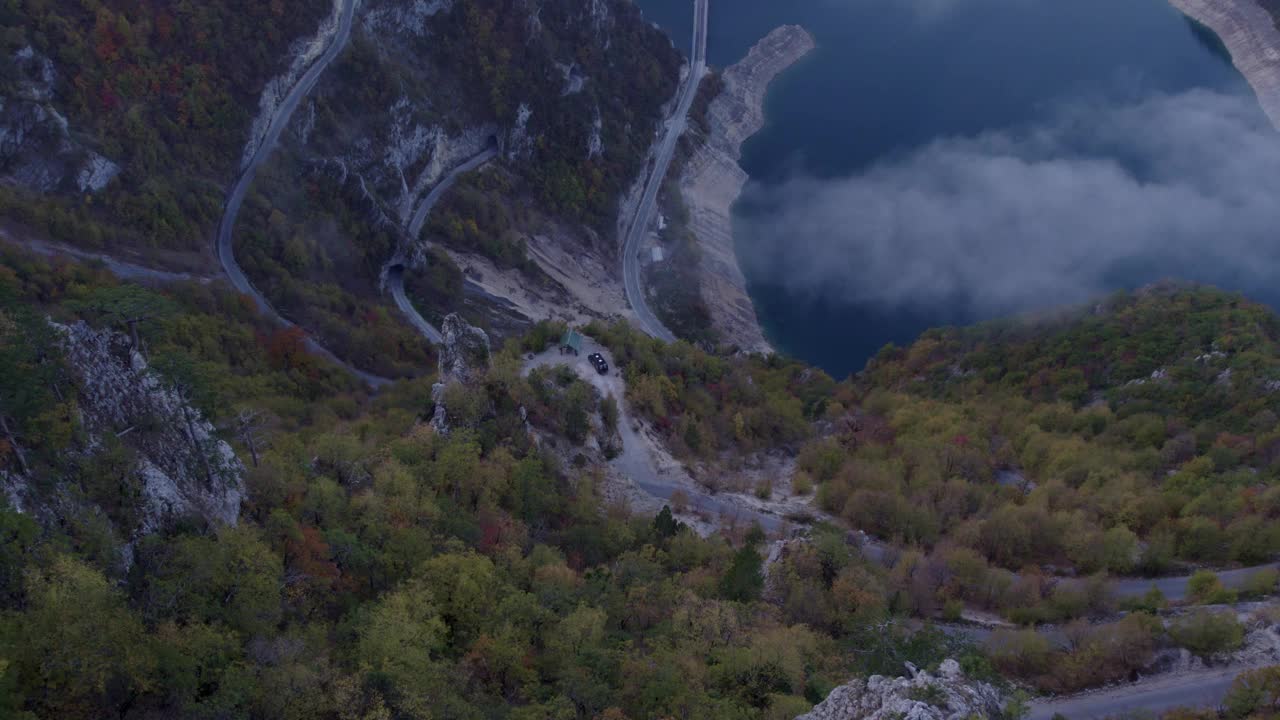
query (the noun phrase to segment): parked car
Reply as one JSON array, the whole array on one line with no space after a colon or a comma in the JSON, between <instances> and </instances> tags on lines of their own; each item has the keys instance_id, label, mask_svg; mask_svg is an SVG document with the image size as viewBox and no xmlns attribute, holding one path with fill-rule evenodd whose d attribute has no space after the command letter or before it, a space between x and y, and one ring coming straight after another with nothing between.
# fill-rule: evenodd
<instances>
[{"instance_id":1,"label":"parked car","mask_svg":"<svg viewBox=\"0 0 1280 720\"><path fill-rule=\"evenodd\" d=\"M607 375L609 371L609 365L601 353L594 353L588 356L588 359L600 375Z\"/></svg>"}]
</instances>

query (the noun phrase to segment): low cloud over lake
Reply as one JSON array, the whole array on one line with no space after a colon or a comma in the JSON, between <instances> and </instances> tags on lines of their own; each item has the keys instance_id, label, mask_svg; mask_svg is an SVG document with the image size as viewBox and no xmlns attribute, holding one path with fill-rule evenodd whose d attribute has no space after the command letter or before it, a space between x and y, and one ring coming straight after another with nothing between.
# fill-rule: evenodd
<instances>
[{"instance_id":1,"label":"low cloud over lake","mask_svg":"<svg viewBox=\"0 0 1280 720\"><path fill-rule=\"evenodd\" d=\"M1269 289L1280 273L1280 135L1267 122L1251 96L1198 90L1123 102L1077 102L1049 114L1052 119L1036 126L942 140L878 163L855 176L836 179L795 178L778 186L751 185L745 198L752 214L740 227L742 261L750 276L769 279L797 291L853 303L924 308L963 301L973 313L988 315L1081 300L1115 287L1117 279L1157 273L1228 282L1236 289Z\"/></svg>"}]
</instances>

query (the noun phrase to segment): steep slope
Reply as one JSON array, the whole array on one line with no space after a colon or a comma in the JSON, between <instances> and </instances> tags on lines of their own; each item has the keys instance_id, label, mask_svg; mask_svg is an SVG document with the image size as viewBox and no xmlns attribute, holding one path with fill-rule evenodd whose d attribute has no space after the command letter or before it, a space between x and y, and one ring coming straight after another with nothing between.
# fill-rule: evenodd
<instances>
[{"instance_id":1,"label":"steep slope","mask_svg":"<svg viewBox=\"0 0 1280 720\"><path fill-rule=\"evenodd\" d=\"M77 415L77 441L63 450L65 462L86 467L105 462L107 457L116 456L122 489L109 514L122 541L166 529L181 521L216 526L235 526L244 496L244 466L190 399L190 386L175 375L165 376L151 369L128 336L109 330L96 330L81 322L72 325L50 325L69 387L61 392L74 392ZM54 522L67 522L83 510L84 496L49 471L23 459L16 471L0 469L0 484L11 505Z\"/></svg>"},{"instance_id":2,"label":"steep slope","mask_svg":"<svg viewBox=\"0 0 1280 720\"><path fill-rule=\"evenodd\" d=\"M9 219L25 221L50 239L89 247L138 248L166 261L209 267L208 236L221 208L222 186L235 177L255 106L266 82L292 61L291 44L312 32L330 7L328 0L235 0L174 6L165 3L41 2L25 0L9 4L0 16L0 97L4 98L5 155L0 200ZM39 148L45 161L33 165L30 155Z\"/></svg>"},{"instance_id":3,"label":"steep slope","mask_svg":"<svg viewBox=\"0 0 1280 720\"><path fill-rule=\"evenodd\" d=\"M637 173L650 132L673 85L677 59L666 38L642 21L633 5L613 0L584 4L561 0L537 6L504 0L417 3L381 0L360 7L350 47L299 111L285 139L286 150L266 170L246 208L247 227L236 250L250 276L276 304L306 327L353 336L400 318L386 296L384 268L402 264L405 294L430 324L452 311L464 311L470 320L507 335L551 315L571 320L615 310L614 300L583 288L608 286L614 251L610 238L600 236L626 184ZM426 363L388 328L367 341L342 343L354 352L374 344L400 375ZM501 157L467 176L436 200L442 180L495 146ZM576 257L574 265L559 264L560 257ZM366 319L358 326L350 322L352 313Z\"/></svg>"}]
</instances>

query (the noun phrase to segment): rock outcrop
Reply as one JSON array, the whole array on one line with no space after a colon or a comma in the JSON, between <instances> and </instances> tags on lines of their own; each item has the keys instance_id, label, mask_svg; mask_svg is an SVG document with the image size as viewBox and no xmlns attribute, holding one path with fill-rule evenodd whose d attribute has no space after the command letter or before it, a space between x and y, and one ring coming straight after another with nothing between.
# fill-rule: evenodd
<instances>
[{"instance_id":1,"label":"rock outcrop","mask_svg":"<svg viewBox=\"0 0 1280 720\"><path fill-rule=\"evenodd\" d=\"M446 316L442 324L443 343L439 351L441 376L445 379L469 384L478 381L489 367L491 350L489 338L486 332L469 324L459 314L455 313Z\"/></svg>"},{"instance_id":2,"label":"rock outcrop","mask_svg":"<svg viewBox=\"0 0 1280 720\"><path fill-rule=\"evenodd\" d=\"M138 526L117 528L125 538L154 532L179 519L194 519L212 525L236 525L243 496L243 467L230 446L216 436L215 429L184 395L181 384L166 381L153 371L125 334L79 324L53 326L61 335L67 363L78 385L77 405L83 438L73 452L90 458L104 447L106 439L115 438L129 450L132 483L138 490ZM20 510L38 513L51 507L55 516L64 500L55 482L50 490L21 476L0 474L0 485L12 505Z\"/></svg>"},{"instance_id":3,"label":"rock outcrop","mask_svg":"<svg viewBox=\"0 0 1280 720\"><path fill-rule=\"evenodd\" d=\"M910 677L889 678L882 676L873 676L865 680L856 680L833 690L826 699L811 711L795 720L962 720L998 717L1002 709L1002 694L992 685L967 679L955 660L944 660L936 675L921 671Z\"/></svg>"},{"instance_id":4,"label":"rock outcrop","mask_svg":"<svg viewBox=\"0 0 1280 720\"><path fill-rule=\"evenodd\" d=\"M1262 107L1276 128L1280 130L1280 31L1272 14L1260 4L1259 0L1169 0L1172 5L1187 16L1211 29L1225 43L1235 65L1252 86Z\"/></svg>"},{"instance_id":5,"label":"rock outcrop","mask_svg":"<svg viewBox=\"0 0 1280 720\"><path fill-rule=\"evenodd\" d=\"M56 74L52 61L28 46L0 62L9 65L15 75L10 94L0 93L0 181L7 181L38 192L91 193L101 191L121 172L117 165L75 139L67 121L53 105Z\"/></svg>"},{"instance_id":6,"label":"rock outcrop","mask_svg":"<svg viewBox=\"0 0 1280 720\"><path fill-rule=\"evenodd\" d=\"M432 399L435 405L432 418L428 423L443 435L449 431L445 392L446 388L450 383L473 384L479 382L489 367L491 358L491 348L488 334L482 329L470 325L456 312L445 317L441 329L442 342L439 348L439 360L440 380L432 387Z\"/></svg>"},{"instance_id":7,"label":"rock outcrop","mask_svg":"<svg viewBox=\"0 0 1280 720\"><path fill-rule=\"evenodd\" d=\"M746 58L723 72L724 90L710 105L708 115L710 134L705 144L687 164L679 185L691 215L691 229L697 237L702 256L700 285L702 294L710 310L713 324L725 340L749 351L767 352L771 349L762 332L736 256L732 232L731 210L748 178L737 162L741 156L741 144L764 126L763 105L768 86L777 75L815 48L815 41L807 31L797 26L784 26L775 30L754 46Z\"/></svg>"}]
</instances>

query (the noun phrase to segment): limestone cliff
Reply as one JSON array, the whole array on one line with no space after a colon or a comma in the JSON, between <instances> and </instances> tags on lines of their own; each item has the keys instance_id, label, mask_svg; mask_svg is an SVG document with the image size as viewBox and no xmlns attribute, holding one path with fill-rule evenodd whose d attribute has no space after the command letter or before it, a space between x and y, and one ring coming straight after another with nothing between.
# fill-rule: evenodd
<instances>
[{"instance_id":1,"label":"limestone cliff","mask_svg":"<svg viewBox=\"0 0 1280 720\"><path fill-rule=\"evenodd\" d=\"M1170 0L1171 4L1189 17L1211 29L1226 45L1236 66L1253 88L1263 109L1276 127L1280 130L1280 32L1272 15L1256 0Z\"/></svg>"},{"instance_id":2,"label":"limestone cliff","mask_svg":"<svg viewBox=\"0 0 1280 720\"><path fill-rule=\"evenodd\" d=\"M689 162L680 181L680 187L691 216L691 229L697 237L702 256L700 286L715 327L725 341L750 351L767 352L771 349L761 330L736 257L732 233L731 210L748 177L738 164L742 143L764 126L763 105L768 86L776 76L815 48L815 41L807 31L797 26L784 26L775 30L754 46L746 58L723 72L724 90L710 105L708 113L710 132L708 139Z\"/></svg>"},{"instance_id":3,"label":"limestone cliff","mask_svg":"<svg viewBox=\"0 0 1280 720\"><path fill-rule=\"evenodd\" d=\"M211 525L236 525L243 496L243 467L231 447L217 436L214 426L190 403L179 384L166 381L150 367L125 334L81 324L55 326L76 384L80 437L71 453L71 465L93 465L98 455L120 451L129 462L121 480L136 509L120 515L136 519L136 525L115 528L123 539L154 532L177 520L188 519ZM67 491L68 478L38 479L0 473L0 487L14 507L59 522L79 502Z\"/></svg>"},{"instance_id":4,"label":"limestone cliff","mask_svg":"<svg viewBox=\"0 0 1280 720\"><path fill-rule=\"evenodd\" d=\"M20 49L10 57L0 57L0 140L0 182L11 183L41 193L81 194L99 192L121 172L116 164L84 145L80 136L55 106L56 68L51 60L28 46Z\"/></svg>"}]
</instances>

